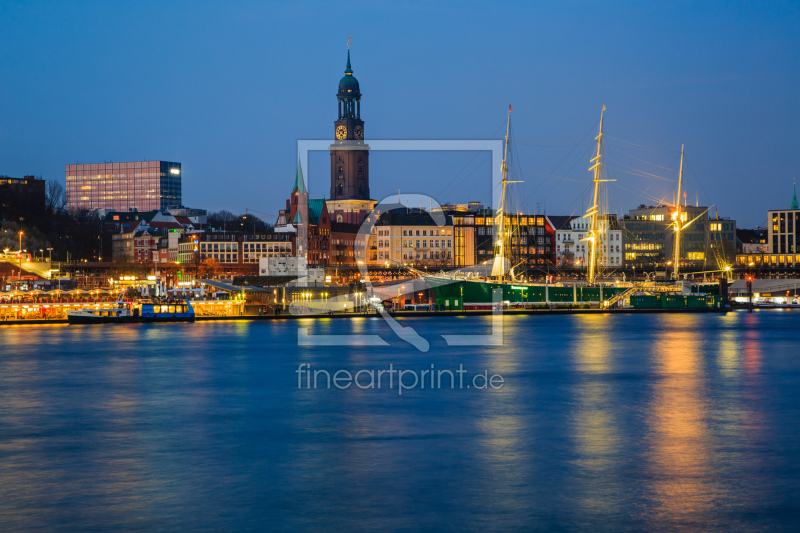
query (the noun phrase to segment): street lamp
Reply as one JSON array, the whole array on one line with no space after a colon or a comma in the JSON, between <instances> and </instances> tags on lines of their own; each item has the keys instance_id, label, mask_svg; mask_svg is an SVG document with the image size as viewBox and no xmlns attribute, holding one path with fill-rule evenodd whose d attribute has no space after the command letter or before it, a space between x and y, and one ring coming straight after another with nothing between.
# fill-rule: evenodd
<instances>
[{"instance_id":1,"label":"street lamp","mask_svg":"<svg viewBox=\"0 0 800 533\"><path fill-rule=\"evenodd\" d=\"M195 270L195 278L199 277L199 261L200 257L199 252L199 247L197 237L197 235L192 235L193 256L195 264L196 269Z\"/></svg>"},{"instance_id":2,"label":"street lamp","mask_svg":"<svg viewBox=\"0 0 800 533\"><path fill-rule=\"evenodd\" d=\"M52 263L52 252L53 248L52 247L48 247L50 248L47 248L48 252L48 263Z\"/></svg>"},{"instance_id":3,"label":"street lamp","mask_svg":"<svg viewBox=\"0 0 800 533\"><path fill-rule=\"evenodd\" d=\"M22 271L21 267L22 257L22 241L23 231L19 231L19 256L18 254L19 278L21 282L22 276Z\"/></svg>"}]
</instances>

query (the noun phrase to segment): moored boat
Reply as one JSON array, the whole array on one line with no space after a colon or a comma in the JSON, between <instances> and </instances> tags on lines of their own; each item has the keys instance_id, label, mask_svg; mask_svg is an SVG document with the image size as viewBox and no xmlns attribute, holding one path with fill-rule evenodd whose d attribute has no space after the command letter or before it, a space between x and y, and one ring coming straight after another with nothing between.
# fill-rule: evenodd
<instances>
[{"instance_id":1,"label":"moored boat","mask_svg":"<svg viewBox=\"0 0 800 533\"><path fill-rule=\"evenodd\" d=\"M140 300L127 303L119 302L118 307L109 309L105 308L87 309L67 311L67 319L70 324L124 323L139 322L191 322L195 320L195 313L193 308L187 300L162 302L147 300Z\"/></svg>"}]
</instances>

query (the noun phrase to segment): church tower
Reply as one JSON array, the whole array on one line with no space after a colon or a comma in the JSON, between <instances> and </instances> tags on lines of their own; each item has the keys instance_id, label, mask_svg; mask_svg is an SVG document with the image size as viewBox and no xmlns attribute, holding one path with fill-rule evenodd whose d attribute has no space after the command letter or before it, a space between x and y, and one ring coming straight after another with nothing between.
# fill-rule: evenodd
<instances>
[{"instance_id":1,"label":"church tower","mask_svg":"<svg viewBox=\"0 0 800 533\"><path fill-rule=\"evenodd\" d=\"M369 147L364 141L364 123L360 116L360 105L361 95L358 81L353 75L348 44L347 63L344 76L339 82L337 97L338 117L334 124L335 142L329 147L331 159L331 184L328 208L333 221L355 224L360 224L377 202L370 200L369 175Z\"/></svg>"}]
</instances>

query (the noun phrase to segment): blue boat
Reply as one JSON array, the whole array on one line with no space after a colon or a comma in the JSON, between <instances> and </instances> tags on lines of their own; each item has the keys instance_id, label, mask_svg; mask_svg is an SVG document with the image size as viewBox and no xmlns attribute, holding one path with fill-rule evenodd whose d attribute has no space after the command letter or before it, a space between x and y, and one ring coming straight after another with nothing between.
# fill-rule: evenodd
<instances>
[{"instance_id":1,"label":"blue boat","mask_svg":"<svg viewBox=\"0 0 800 533\"><path fill-rule=\"evenodd\" d=\"M141 300L132 302L119 302L116 308L103 308L66 311L69 324L125 323L146 322L193 322L195 318L195 313L193 308L187 300L161 302L149 300Z\"/></svg>"}]
</instances>

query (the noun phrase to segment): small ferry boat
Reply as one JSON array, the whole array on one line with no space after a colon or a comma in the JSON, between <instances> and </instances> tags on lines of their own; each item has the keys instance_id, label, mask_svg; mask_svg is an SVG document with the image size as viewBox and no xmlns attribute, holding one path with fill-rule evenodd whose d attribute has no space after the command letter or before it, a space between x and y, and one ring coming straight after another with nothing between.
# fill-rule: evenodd
<instances>
[{"instance_id":1,"label":"small ferry boat","mask_svg":"<svg viewBox=\"0 0 800 533\"><path fill-rule=\"evenodd\" d=\"M142 322L189 322L194 321L195 317L194 309L188 301L154 302L150 300L141 300L127 303L119 302L117 308L98 308L67 311L67 319L70 324L121 323Z\"/></svg>"}]
</instances>

